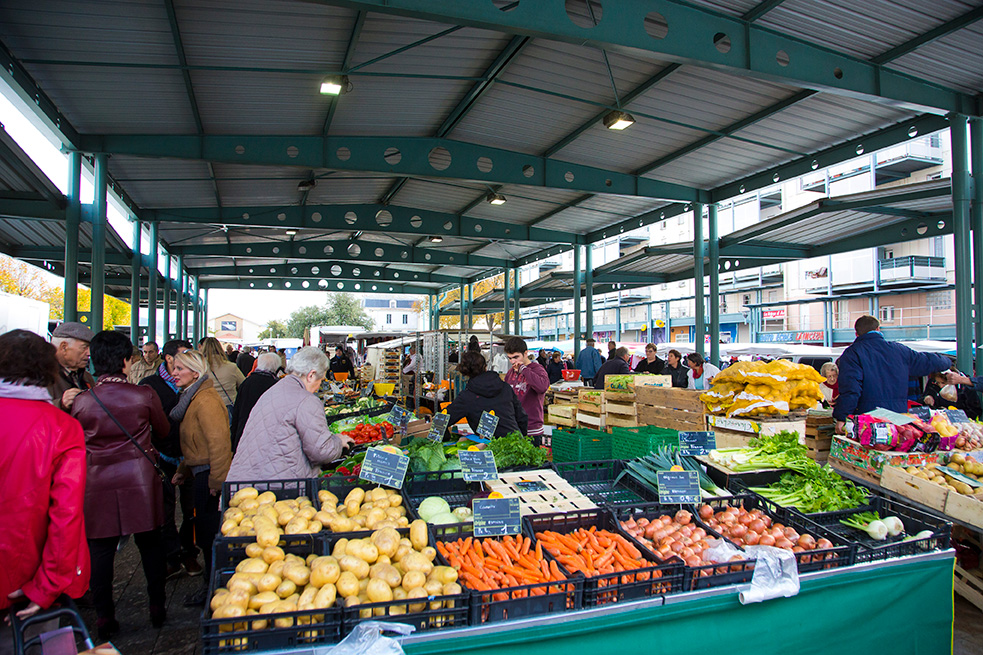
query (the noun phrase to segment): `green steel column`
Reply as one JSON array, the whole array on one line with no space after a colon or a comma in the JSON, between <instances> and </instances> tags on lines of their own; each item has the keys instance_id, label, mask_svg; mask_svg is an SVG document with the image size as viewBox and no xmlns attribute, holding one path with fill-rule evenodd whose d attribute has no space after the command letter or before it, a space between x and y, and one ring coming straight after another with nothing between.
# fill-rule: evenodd
<instances>
[{"instance_id":1,"label":"green steel column","mask_svg":"<svg viewBox=\"0 0 983 655\"><path fill-rule=\"evenodd\" d=\"M615 341L620 345L622 337L622 326L621 303L621 297L619 292L617 300L618 303L615 309Z\"/></svg>"},{"instance_id":2,"label":"green steel column","mask_svg":"<svg viewBox=\"0 0 983 655\"><path fill-rule=\"evenodd\" d=\"M583 281L583 271L581 265L581 245L575 245L573 251L574 258L573 313L573 339L574 361L579 357L581 345L581 292Z\"/></svg>"},{"instance_id":3,"label":"green steel column","mask_svg":"<svg viewBox=\"0 0 983 655\"><path fill-rule=\"evenodd\" d=\"M198 287L198 277L196 274L195 279L195 289L194 300L192 300L191 305L194 309L191 327L191 330L196 344L202 336L201 331L201 291Z\"/></svg>"},{"instance_id":4,"label":"green steel column","mask_svg":"<svg viewBox=\"0 0 983 655\"><path fill-rule=\"evenodd\" d=\"M465 323L465 284L461 283L459 286L459 321L460 331L463 333L465 329L464 327ZM465 344L459 344L460 353L463 354Z\"/></svg>"},{"instance_id":5,"label":"green steel column","mask_svg":"<svg viewBox=\"0 0 983 655\"><path fill-rule=\"evenodd\" d=\"M187 339L187 326L186 301L185 303L187 289L186 282L187 280L183 263L183 255L179 255L177 262L177 294L175 325L175 331L180 339Z\"/></svg>"},{"instance_id":6,"label":"green steel column","mask_svg":"<svg viewBox=\"0 0 983 655\"><path fill-rule=\"evenodd\" d=\"M165 252L164 273L163 302L163 320L162 324L163 340L167 341L171 339L170 321L171 299L171 255Z\"/></svg>"},{"instance_id":7,"label":"green steel column","mask_svg":"<svg viewBox=\"0 0 983 655\"><path fill-rule=\"evenodd\" d=\"M952 161L952 192L955 262L957 367L965 372L972 371L972 341L973 337L971 240L970 229L970 192L967 117L959 114L949 114Z\"/></svg>"},{"instance_id":8,"label":"green steel column","mask_svg":"<svg viewBox=\"0 0 983 655\"><path fill-rule=\"evenodd\" d=\"M90 328L94 331L99 331L103 329L104 308L107 207L108 160L105 153L99 153L94 156L94 198L92 223L91 300L91 319Z\"/></svg>"},{"instance_id":9,"label":"green steel column","mask_svg":"<svg viewBox=\"0 0 983 655\"><path fill-rule=\"evenodd\" d=\"M693 216L694 236L693 240L695 311L695 327L694 346L695 352L704 354L705 330L704 277L705 276L704 255L703 224L702 218L703 204L694 202L693 209Z\"/></svg>"},{"instance_id":10,"label":"green steel column","mask_svg":"<svg viewBox=\"0 0 983 655\"><path fill-rule=\"evenodd\" d=\"M158 288L159 273L158 268L159 251L158 232L158 224L155 220L149 224L150 234L149 270L148 291L148 330L147 337L149 341L157 341L157 322ZM168 339L164 338L159 345Z\"/></svg>"},{"instance_id":11,"label":"green steel column","mask_svg":"<svg viewBox=\"0 0 983 655\"><path fill-rule=\"evenodd\" d=\"M208 336L208 306L209 290L207 287L203 290L202 313L202 336Z\"/></svg>"},{"instance_id":12,"label":"green steel column","mask_svg":"<svg viewBox=\"0 0 983 655\"><path fill-rule=\"evenodd\" d=\"M718 216L718 204L710 204L708 208L709 222L709 262L710 284L710 360L715 366L719 366L720 362L719 343L720 339L719 300L719 248L717 220Z\"/></svg>"},{"instance_id":13,"label":"green steel column","mask_svg":"<svg viewBox=\"0 0 983 655\"><path fill-rule=\"evenodd\" d=\"M66 220L65 268L64 293L64 321L76 322L78 318L78 237L81 214L80 193L81 160L83 155L77 151L69 151Z\"/></svg>"},{"instance_id":14,"label":"green steel column","mask_svg":"<svg viewBox=\"0 0 983 655\"><path fill-rule=\"evenodd\" d=\"M514 326L513 330L513 334L517 336L522 336L520 309L520 269L515 269L514 277L513 298L513 303L514 307L513 314L513 322Z\"/></svg>"},{"instance_id":15,"label":"green steel column","mask_svg":"<svg viewBox=\"0 0 983 655\"><path fill-rule=\"evenodd\" d=\"M474 286L472 282L466 286L467 296L467 321L468 329L472 331L474 324Z\"/></svg>"},{"instance_id":16,"label":"green steel column","mask_svg":"<svg viewBox=\"0 0 983 655\"><path fill-rule=\"evenodd\" d=\"M503 286L504 304L503 323L502 321L503 333L507 334L510 330L511 290L511 275L512 267L511 263L507 263L504 272Z\"/></svg>"},{"instance_id":17,"label":"green steel column","mask_svg":"<svg viewBox=\"0 0 983 655\"><path fill-rule=\"evenodd\" d=\"M139 319L140 297L140 280L141 258L140 246L141 234L141 225L138 220L134 220L131 247L131 282L130 305L131 312L130 323L131 342L135 345L139 345Z\"/></svg>"},{"instance_id":18,"label":"green steel column","mask_svg":"<svg viewBox=\"0 0 983 655\"><path fill-rule=\"evenodd\" d=\"M973 254L974 261L973 278L975 293L975 314L974 318L976 353L976 375L983 375L983 118L975 117L970 120L970 140L972 160L972 175L975 183L972 205Z\"/></svg>"},{"instance_id":19,"label":"green steel column","mask_svg":"<svg viewBox=\"0 0 983 655\"><path fill-rule=\"evenodd\" d=\"M594 327L593 314L593 271L592 258L593 244L587 244L585 248L584 269L585 291L585 333L587 338L593 338Z\"/></svg>"}]
</instances>

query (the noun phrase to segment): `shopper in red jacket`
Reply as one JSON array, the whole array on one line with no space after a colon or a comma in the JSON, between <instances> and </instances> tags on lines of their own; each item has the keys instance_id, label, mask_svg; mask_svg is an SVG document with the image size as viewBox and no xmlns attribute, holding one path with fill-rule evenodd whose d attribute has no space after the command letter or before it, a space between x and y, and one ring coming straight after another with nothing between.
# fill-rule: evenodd
<instances>
[{"instance_id":1,"label":"shopper in red jacket","mask_svg":"<svg viewBox=\"0 0 983 655\"><path fill-rule=\"evenodd\" d=\"M50 606L62 592L73 598L79 598L89 586L90 566L83 517L83 502L86 480L85 444L79 423L54 405L47 388L55 383L60 373L54 347L32 332L16 329L0 336L0 458L0 498L8 500L3 521L9 527L0 533L0 613L12 606L23 619ZM28 602L25 609L18 606L24 601Z\"/></svg>"},{"instance_id":2,"label":"shopper in red jacket","mask_svg":"<svg viewBox=\"0 0 983 655\"><path fill-rule=\"evenodd\" d=\"M528 417L528 436L532 437L537 446L542 445L544 410L544 396L550 385L549 377L544 367L535 361L530 361L526 343L521 337L511 337L504 343L504 349L511 366L504 380L512 387Z\"/></svg>"}]
</instances>

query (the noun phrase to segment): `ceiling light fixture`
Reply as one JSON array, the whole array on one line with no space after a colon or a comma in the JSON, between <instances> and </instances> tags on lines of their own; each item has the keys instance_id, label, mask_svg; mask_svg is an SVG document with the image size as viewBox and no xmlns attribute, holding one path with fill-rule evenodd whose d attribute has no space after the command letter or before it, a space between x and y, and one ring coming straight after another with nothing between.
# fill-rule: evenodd
<instances>
[{"instance_id":1,"label":"ceiling light fixture","mask_svg":"<svg viewBox=\"0 0 983 655\"><path fill-rule=\"evenodd\" d=\"M297 230L289 229L290 230L286 230L285 233L288 236L294 236L297 234Z\"/></svg>"},{"instance_id":2,"label":"ceiling light fixture","mask_svg":"<svg viewBox=\"0 0 983 655\"><path fill-rule=\"evenodd\" d=\"M486 195L485 199L489 204L496 205L501 205L506 203L507 198L503 195L497 193L491 192Z\"/></svg>"},{"instance_id":3,"label":"ceiling light fixture","mask_svg":"<svg viewBox=\"0 0 983 655\"><path fill-rule=\"evenodd\" d=\"M311 179L309 180L304 180L298 183L297 188L298 192L307 192L313 189L316 185L316 180Z\"/></svg>"},{"instance_id":4,"label":"ceiling light fixture","mask_svg":"<svg viewBox=\"0 0 983 655\"><path fill-rule=\"evenodd\" d=\"M326 95L331 95L336 96L344 94L352 90L352 86L347 75L331 75L324 78L320 85L320 93Z\"/></svg>"},{"instance_id":5,"label":"ceiling light fixture","mask_svg":"<svg viewBox=\"0 0 983 655\"><path fill-rule=\"evenodd\" d=\"M613 110L604 116L603 123L606 128L613 130L623 130L632 125L636 121L631 115L626 112L618 110Z\"/></svg>"},{"instance_id":6,"label":"ceiling light fixture","mask_svg":"<svg viewBox=\"0 0 983 655\"><path fill-rule=\"evenodd\" d=\"M434 235L429 237L429 241L432 243L440 243L444 240L443 239L440 235Z\"/></svg>"}]
</instances>

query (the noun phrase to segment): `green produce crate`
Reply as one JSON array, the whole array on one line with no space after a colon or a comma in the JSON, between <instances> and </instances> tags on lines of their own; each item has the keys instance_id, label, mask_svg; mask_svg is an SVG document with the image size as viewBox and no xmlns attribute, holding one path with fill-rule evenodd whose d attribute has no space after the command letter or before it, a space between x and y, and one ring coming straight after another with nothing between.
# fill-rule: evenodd
<instances>
[{"instance_id":1,"label":"green produce crate","mask_svg":"<svg viewBox=\"0 0 983 655\"><path fill-rule=\"evenodd\" d=\"M649 454L661 446L668 445L679 446L678 431L652 426L641 426L631 428L613 427L611 437L611 456L615 459L631 459Z\"/></svg>"},{"instance_id":2,"label":"green produce crate","mask_svg":"<svg viewBox=\"0 0 983 655\"><path fill-rule=\"evenodd\" d=\"M554 431L552 438L552 453L554 462L567 462L588 461L610 459L612 452L612 441L610 435L604 432L590 429L579 428L568 431Z\"/></svg>"}]
</instances>

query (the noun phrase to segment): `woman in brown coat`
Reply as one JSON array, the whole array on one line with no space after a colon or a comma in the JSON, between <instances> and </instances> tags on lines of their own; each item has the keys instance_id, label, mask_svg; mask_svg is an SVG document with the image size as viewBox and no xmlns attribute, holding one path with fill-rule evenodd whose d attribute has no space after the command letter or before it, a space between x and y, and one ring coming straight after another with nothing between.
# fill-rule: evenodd
<instances>
[{"instance_id":1,"label":"woman in brown coat","mask_svg":"<svg viewBox=\"0 0 983 655\"><path fill-rule=\"evenodd\" d=\"M118 332L104 331L94 335L90 344L90 357L98 380L95 387L77 396L72 408L72 416L80 422L84 430L87 455L87 478L84 503L85 526L90 552L92 573L90 586L96 611L99 637L105 639L119 630L113 599L114 559L120 536L132 534L139 550L148 586L151 623L159 628L165 620L165 587L166 567L160 528L163 524L163 487L155 469L157 455L151 441L168 437L170 426L157 395L148 387L142 387L127 383L127 375L133 361L133 348L126 336Z\"/></svg>"},{"instance_id":2,"label":"woman in brown coat","mask_svg":"<svg viewBox=\"0 0 983 655\"><path fill-rule=\"evenodd\" d=\"M203 604L206 599L212 564L212 544L220 526L219 497L232 461L229 416L224 402L214 387L205 357L196 351L186 351L175 356L172 373L181 392L180 400L170 414L171 420L180 421L180 434L181 448L184 459L173 479L175 485L180 485L189 474L194 476L195 542L202 551L205 565L204 586L186 599L185 604L191 606Z\"/></svg>"}]
</instances>

